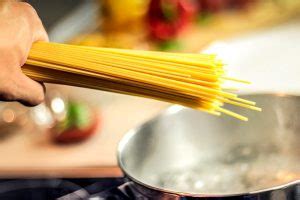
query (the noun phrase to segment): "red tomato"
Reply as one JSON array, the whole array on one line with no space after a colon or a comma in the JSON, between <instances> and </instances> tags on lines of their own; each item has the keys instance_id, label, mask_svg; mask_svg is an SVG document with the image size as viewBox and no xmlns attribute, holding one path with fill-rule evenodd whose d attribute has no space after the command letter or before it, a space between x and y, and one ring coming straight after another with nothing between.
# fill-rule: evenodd
<instances>
[{"instance_id":1,"label":"red tomato","mask_svg":"<svg viewBox=\"0 0 300 200\"><path fill-rule=\"evenodd\" d=\"M187 24L191 22L192 18L195 16L197 9L197 5L195 1L189 0L151 0L149 7L148 14L148 20L150 35L154 38L160 40L169 40L174 38Z\"/></svg>"},{"instance_id":2,"label":"red tomato","mask_svg":"<svg viewBox=\"0 0 300 200\"><path fill-rule=\"evenodd\" d=\"M79 129L80 128L74 127L72 127L60 133L55 132L55 130L52 130L53 133L52 133L54 141L58 142L59 143L75 143L83 141L87 139L93 135L99 127L101 122L99 118L100 117L95 117L95 118L91 124L88 127Z\"/></svg>"}]
</instances>

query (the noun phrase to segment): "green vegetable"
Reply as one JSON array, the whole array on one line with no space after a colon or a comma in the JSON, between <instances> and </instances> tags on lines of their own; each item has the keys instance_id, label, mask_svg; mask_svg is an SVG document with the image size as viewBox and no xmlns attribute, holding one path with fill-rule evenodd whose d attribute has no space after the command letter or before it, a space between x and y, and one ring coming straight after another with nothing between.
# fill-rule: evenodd
<instances>
[{"instance_id":1,"label":"green vegetable","mask_svg":"<svg viewBox=\"0 0 300 200\"><path fill-rule=\"evenodd\" d=\"M78 103L74 102L70 102L68 105L68 110L67 114L68 126L69 127L83 128L89 125L90 121L90 115L88 107L83 104Z\"/></svg>"},{"instance_id":2,"label":"green vegetable","mask_svg":"<svg viewBox=\"0 0 300 200\"><path fill-rule=\"evenodd\" d=\"M159 50L164 51L179 50L181 50L183 47L181 43L179 41L175 40L168 40L170 41L165 41L158 44L158 46Z\"/></svg>"},{"instance_id":3,"label":"green vegetable","mask_svg":"<svg viewBox=\"0 0 300 200\"><path fill-rule=\"evenodd\" d=\"M59 133L69 129L75 128L78 129L82 129L86 127L90 124L91 116L89 108L85 105L80 103L74 102L69 102L67 105L67 113L65 119L57 124L56 127L57 132Z\"/></svg>"}]
</instances>

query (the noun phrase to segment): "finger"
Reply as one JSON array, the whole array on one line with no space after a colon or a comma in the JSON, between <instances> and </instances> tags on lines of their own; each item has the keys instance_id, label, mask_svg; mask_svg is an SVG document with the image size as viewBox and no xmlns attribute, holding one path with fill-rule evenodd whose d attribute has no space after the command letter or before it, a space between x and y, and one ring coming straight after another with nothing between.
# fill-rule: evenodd
<instances>
[{"instance_id":1,"label":"finger","mask_svg":"<svg viewBox=\"0 0 300 200\"><path fill-rule=\"evenodd\" d=\"M40 19L38 17L37 19L37 23L36 21L35 29L33 37L33 42L40 41L44 41L48 42L49 40L48 35Z\"/></svg>"},{"instance_id":2,"label":"finger","mask_svg":"<svg viewBox=\"0 0 300 200\"><path fill-rule=\"evenodd\" d=\"M31 20L30 23L32 30L33 35L32 40L32 42L41 41L49 41L48 35L47 32L46 32L41 20L36 11L30 4L23 2L22 1L22 6L26 9L27 13L27 14Z\"/></svg>"},{"instance_id":3,"label":"finger","mask_svg":"<svg viewBox=\"0 0 300 200\"><path fill-rule=\"evenodd\" d=\"M22 73L20 71L16 77L17 82L15 83L16 85L16 89L17 91L15 92L16 96L16 100L26 105L33 106L37 105L43 102L45 97L44 95L45 91L44 86L39 83L31 79Z\"/></svg>"},{"instance_id":4,"label":"finger","mask_svg":"<svg viewBox=\"0 0 300 200\"><path fill-rule=\"evenodd\" d=\"M28 24L28 31L26 34L30 35L29 36L28 40L25 41L23 45L22 54L20 62L20 66L24 65L26 61L30 51L32 44L33 43L37 41L44 41L48 42L49 41L47 33L37 13L33 7L29 4L24 2L22 2L18 4L21 8Z\"/></svg>"},{"instance_id":5,"label":"finger","mask_svg":"<svg viewBox=\"0 0 300 200\"><path fill-rule=\"evenodd\" d=\"M45 29L41 20L36 12L34 12L35 17L33 18L35 19L34 22L34 27L33 42L40 41L44 41L48 42L49 40L48 34L47 33Z\"/></svg>"}]
</instances>

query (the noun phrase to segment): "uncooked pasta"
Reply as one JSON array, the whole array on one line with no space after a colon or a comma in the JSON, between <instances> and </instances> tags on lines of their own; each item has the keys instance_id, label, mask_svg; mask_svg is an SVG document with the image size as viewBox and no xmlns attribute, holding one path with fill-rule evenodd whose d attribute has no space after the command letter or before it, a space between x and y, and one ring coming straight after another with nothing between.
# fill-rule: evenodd
<instances>
[{"instance_id":1,"label":"uncooked pasta","mask_svg":"<svg viewBox=\"0 0 300 200\"><path fill-rule=\"evenodd\" d=\"M222 86L225 81L232 81L244 83L249 83L246 81L226 77L223 67L223 63L214 55L163 52L106 48L79 46L54 43L38 42L33 45L26 63L22 68L23 72L28 76L38 81L83 87L155 99L182 105L217 115L222 113L247 121L246 117L228 110L222 106L226 103L259 111L262 110L255 106L255 102L239 98L236 94L231 93L225 90Z\"/></svg>"}]
</instances>

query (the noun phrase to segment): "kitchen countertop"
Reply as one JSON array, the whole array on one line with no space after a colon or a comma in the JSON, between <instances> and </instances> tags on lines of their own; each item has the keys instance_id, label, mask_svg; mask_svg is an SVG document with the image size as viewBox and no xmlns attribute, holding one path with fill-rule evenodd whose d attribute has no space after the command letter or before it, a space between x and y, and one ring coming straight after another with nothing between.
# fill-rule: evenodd
<instances>
[{"instance_id":1,"label":"kitchen countertop","mask_svg":"<svg viewBox=\"0 0 300 200\"><path fill-rule=\"evenodd\" d=\"M97 132L93 137L86 141L78 144L70 145L59 145L52 143L47 134L35 128L30 127L22 130L18 133L11 136L0 144L0 177L23 176L62 176L66 177L109 176L120 176L120 171L117 166L116 155L117 144L124 134L130 129L153 117L166 108L169 104L153 100L130 96L113 94L86 89L69 87L65 87L60 90L68 89L68 93L82 94L76 98L85 99L92 105L98 107L101 115L101 125Z\"/></svg>"}]
</instances>

